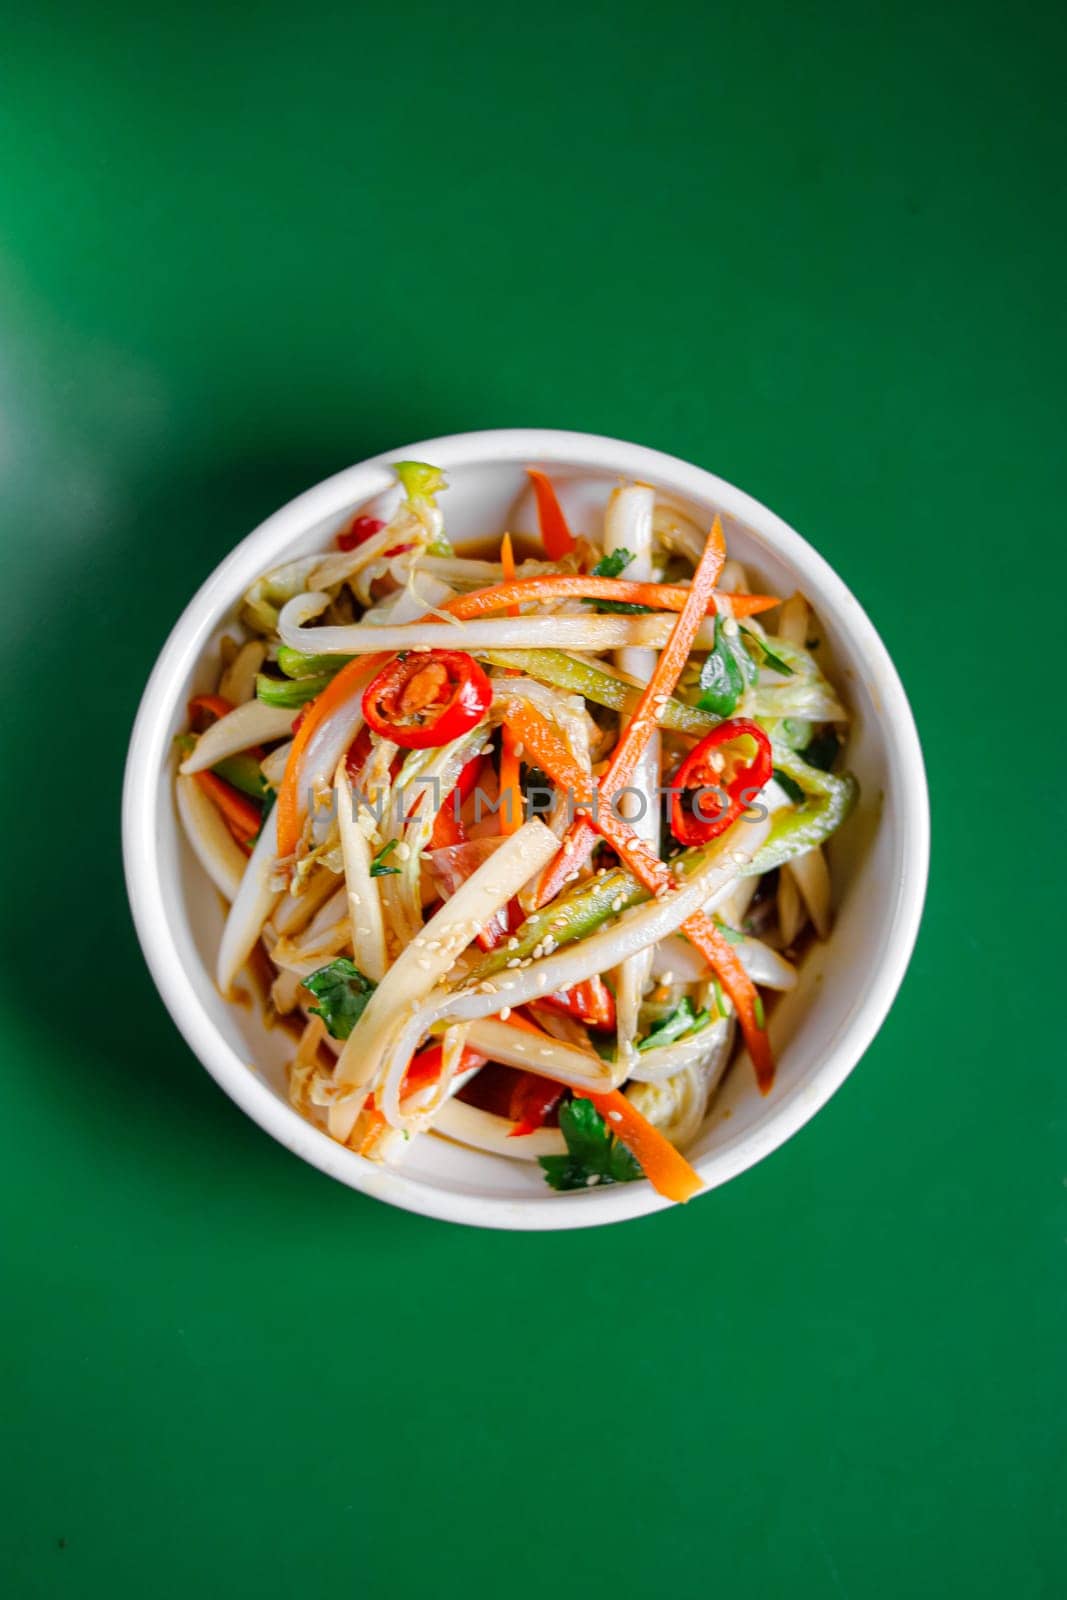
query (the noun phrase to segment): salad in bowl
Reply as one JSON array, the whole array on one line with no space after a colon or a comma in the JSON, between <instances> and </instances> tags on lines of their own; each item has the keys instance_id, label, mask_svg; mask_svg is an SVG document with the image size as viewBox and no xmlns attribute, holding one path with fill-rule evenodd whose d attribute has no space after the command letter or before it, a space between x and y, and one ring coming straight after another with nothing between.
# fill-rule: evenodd
<instances>
[{"instance_id":1,"label":"salad in bowl","mask_svg":"<svg viewBox=\"0 0 1067 1600\"><path fill-rule=\"evenodd\" d=\"M396 460L390 486L339 515L313 548L266 569L246 587L231 626L213 641L207 686L187 699L171 759L177 810L191 849L226 904L214 955L214 984L228 1002L251 1001L287 1039L286 1094L302 1119L364 1163L403 1169L427 1141L527 1165L551 1195L646 1183L664 1200L684 1203L704 1186L688 1155L706 1129L726 1077L745 1074L761 1098L776 1095L776 1063L768 1022L813 943L829 936L834 886L825 846L854 810L859 786L849 767L850 704L826 651L821 620L802 592L764 592L728 546L724 523L633 475L583 479L530 460L508 512L491 530L449 513L449 475L430 460Z\"/></svg>"}]
</instances>

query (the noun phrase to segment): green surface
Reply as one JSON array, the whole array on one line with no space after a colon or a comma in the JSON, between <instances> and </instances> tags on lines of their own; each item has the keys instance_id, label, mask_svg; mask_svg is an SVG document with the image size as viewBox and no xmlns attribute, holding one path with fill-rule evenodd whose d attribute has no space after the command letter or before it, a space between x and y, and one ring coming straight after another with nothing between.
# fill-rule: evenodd
<instances>
[{"instance_id":1,"label":"green surface","mask_svg":"<svg viewBox=\"0 0 1067 1600\"><path fill-rule=\"evenodd\" d=\"M633 5L593 8L33 6L6 17L0 71L0 423L7 660L2 921L6 1327L2 1587L9 1596L625 1596L1054 1596L1067 1584L1061 1531L1064 1050L1058 1012L1062 765L1064 237L1063 27L1049 6ZM696 1206L596 1234L514 1237L453 1228L376 1206L297 1163L229 1106L177 1037L143 970L125 907L116 840L121 762L141 683L174 616L210 566L266 512L316 479L372 452L440 432L528 422L600 431L670 449L748 488L810 536L869 607L914 699L935 801L933 878L924 932L897 1007L859 1070L818 1120L768 1162Z\"/></svg>"}]
</instances>

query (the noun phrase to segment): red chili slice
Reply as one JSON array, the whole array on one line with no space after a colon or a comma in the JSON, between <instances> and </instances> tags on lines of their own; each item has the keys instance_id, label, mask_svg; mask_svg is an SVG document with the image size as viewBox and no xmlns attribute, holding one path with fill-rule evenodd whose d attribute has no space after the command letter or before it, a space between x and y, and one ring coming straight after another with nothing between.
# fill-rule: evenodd
<instances>
[{"instance_id":1,"label":"red chili slice","mask_svg":"<svg viewBox=\"0 0 1067 1600\"><path fill-rule=\"evenodd\" d=\"M445 745L473 728L482 719L492 699L492 685L477 661L463 651L433 650L406 653L391 659L365 689L362 703L365 720L376 733L407 749L423 749Z\"/></svg>"},{"instance_id":2,"label":"red chili slice","mask_svg":"<svg viewBox=\"0 0 1067 1600\"><path fill-rule=\"evenodd\" d=\"M731 719L722 723L697 744L680 766L672 782L671 831L683 846L701 845L725 832L747 808L772 775L773 761L770 741L760 726L747 719ZM740 752L728 748L745 739L754 743L757 750L750 761L743 760Z\"/></svg>"},{"instance_id":3,"label":"red chili slice","mask_svg":"<svg viewBox=\"0 0 1067 1600\"><path fill-rule=\"evenodd\" d=\"M336 535L336 544L341 551L350 551L365 542L383 529L387 524L379 519L361 514L354 517L350 523Z\"/></svg>"}]
</instances>

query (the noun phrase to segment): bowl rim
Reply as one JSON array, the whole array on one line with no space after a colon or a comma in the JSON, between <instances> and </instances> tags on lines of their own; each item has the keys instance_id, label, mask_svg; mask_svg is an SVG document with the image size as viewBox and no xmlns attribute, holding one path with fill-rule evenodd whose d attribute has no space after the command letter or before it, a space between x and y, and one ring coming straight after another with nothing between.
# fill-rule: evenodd
<instances>
[{"instance_id":1,"label":"bowl rim","mask_svg":"<svg viewBox=\"0 0 1067 1600\"><path fill-rule=\"evenodd\" d=\"M515 1230L548 1230L606 1225L670 1207L647 1183L613 1187L592 1197L582 1194L509 1199L435 1185L399 1169L377 1166L331 1140L279 1097L218 1032L194 990L169 925L156 828L159 787L169 769L165 756L176 696L225 612L259 573L278 563L309 526L371 497L393 481L389 464L399 459L429 459L446 471L471 466L533 462L647 479L689 499L712 502L819 588L838 625L862 654L866 676L879 702L888 768L901 780L896 819L902 842L882 959L824 1061L810 1077L774 1104L757 1127L726 1141L697 1165L709 1191L747 1170L795 1134L830 1099L861 1059L887 1016L909 963L921 920L929 865L929 802L921 747L907 696L886 647L859 602L825 559L788 524L757 500L715 474L664 452L605 436L545 428L509 428L452 434L386 451L324 479L271 514L234 547L200 586L174 625L147 682L132 730L125 770L122 803L123 857L128 898L143 954L163 1002L190 1048L226 1094L255 1122L290 1151L349 1187L412 1212L469 1225Z\"/></svg>"}]
</instances>

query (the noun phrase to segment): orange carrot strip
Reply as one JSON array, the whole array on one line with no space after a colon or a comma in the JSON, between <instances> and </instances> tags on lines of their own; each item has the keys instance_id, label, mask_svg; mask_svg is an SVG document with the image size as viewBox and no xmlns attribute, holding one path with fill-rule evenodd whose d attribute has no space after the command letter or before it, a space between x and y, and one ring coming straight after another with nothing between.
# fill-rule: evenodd
<instances>
[{"instance_id":1,"label":"orange carrot strip","mask_svg":"<svg viewBox=\"0 0 1067 1600\"><path fill-rule=\"evenodd\" d=\"M638 762L658 724L660 708L671 695L686 664L698 627L712 598L715 582L726 560L726 545L720 518L716 515L681 612L614 750L600 785L600 801L609 804L630 782ZM592 824L580 820L572 824L565 839L565 846L543 872L536 892L536 903L542 906L557 895L569 874L583 865L593 847L595 836Z\"/></svg>"},{"instance_id":2,"label":"orange carrot strip","mask_svg":"<svg viewBox=\"0 0 1067 1600\"><path fill-rule=\"evenodd\" d=\"M502 731L499 784L500 822L501 834L512 835L522 824L522 794L520 784L520 762L515 749L515 740L506 726Z\"/></svg>"},{"instance_id":3,"label":"orange carrot strip","mask_svg":"<svg viewBox=\"0 0 1067 1600\"><path fill-rule=\"evenodd\" d=\"M574 549L575 541L572 535L550 479L543 472L533 469L526 469L532 483L537 503L540 531L545 552L550 560L557 561Z\"/></svg>"},{"instance_id":4,"label":"orange carrot strip","mask_svg":"<svg viewBox=\"0 0 1067 1600\"><path fill-rule=\"evenodd\" d=\"M696 912L682 924L682 930L719 977L736 1010L761 1093L768 1094L774 1080L774 1060L767 1032L761 1022L757 990L728 942L705 912ZM536 761L557 786L571 790L577 804L591 804L590 783L551 724L533 707L524 702L511 705L506 718ZM616 812L609 801L598 805L590 820L590 826L603 836L647 890L654 895L679 887L668 867ZM567 869L564 880L577 868L570 866L573 854L564 854Z\"/></svg>"},{"instance_id":5,"label":"orange carrot strip","mask_svg":"<svg viewBox=\"0 0 1067 1600\"><path fill-rule=\"evenodd\" d=\"M520 784L520 763L515 751L515 741L506 725L501 731L501 753L499 778L500 830L505 836L514 833L522 823L522 800ZM515 582L516 572L511 536L506 532L501 540L500 559L505 582ZM520 612L517 604L506 608L509 615L518 616Z\"/></svg>"},{"instance_id":6,"label":"orange carrot strip","mask_svg":"<svg viewBox=\"0 0 1067 1600\"><path fill-rule=\"evenodd\" d=\"M725 563L726 547L720 518L716 515L686 599L666 645L659 653L656 665L615 748L601 786L608 790L608 799L629 783L638 762L658 724L658 708L673 692L689 657L699 624L713 599L714 584Z\"/></svg>"},{"instance_id":7,"label":"orange carrot strip","mask_svg":"<svg viewBox=\"0 0 1067 1600\"><path fill-rule=\"evenodd\" d=\"M596 599L646 605L652 609L682 612L691 592L689 587L579 574L563 574L518 578L456 597L441 607L459 620L469 620L497 612L506 612L512 605L566 599ZM706 608L711 615L716 611L716 597L729 601L735 616L755 615L780 603L777 597L764 595L708 594Z\"/></svg>"},{"instance_id":8,"label":"orange carrot strip","mask_svg":"<svg viewBox=\"0 0 1067 1600\"><path fill-rule=\"evenodd\" d=\"M501 540L500 553L500 561L504 583L516 582L516 567L514 557L513 546L510 534L506 531ZM512 607L509 614L518 615L518 607Z\"/></svg>"},{"instance_id":9,"label":"orange carrot strip","mask_svg":"<svg viewBox=\"0 0 1067 1600\"><path fill-rule=\"evenodd\" d=\"M210 770L194 773L194 778L223 816L238 842L247 843L256 837L262 822L262 812L252 801Z\"/></svg>"},{"instance_id":10,"label":"orange carrot strip","mask_svg":"<svg viewBox=\"0 0 1067 1600\"><path fill-rule=\"evenodd\" d=\"M567 1085L575 1097L590 1100L609 1128L638 1160L646 1176L660 1194L679 1203L684 1203L705 1186L691 1166L669 1141L645 1118L619 1090L595 1092L583 1086ZM551 1042L551 1036L517 1013L512 1013L506 1023Z\"/></svg>"},{"instance_id":11,"label":"orange carrot strip","mask_svg":"<svg viewBox=\"0 0 1067 1600\"><path fill-rule=\"evenodd\" d=\"M577 1088L573 1091L576 1097L589 1099L604 1120L607 1127L632 1153L657 1192L676 1203L685 1203L704 1188L703 1181L681 1153L643 1116L626 1096L619 1090L602 1093Z\"/></svg>"},{"instance_id":12,"label":"orange carrot strip","mask_svg":"<svg viewBox=\"0 0 1067 1600\"><path fill-rule=\"evenodd\" d=\"M326 719L357 695L361 695L366 685L388 659L388 655L376 654L371 656L357 657L343 667L320 694L307 704L292 742L277 800L278 855L283 858L293 853L299 841L303 818L304 801L300 793L300 772L303 755L314 733Z\"/></svg>"}]
</instances>

